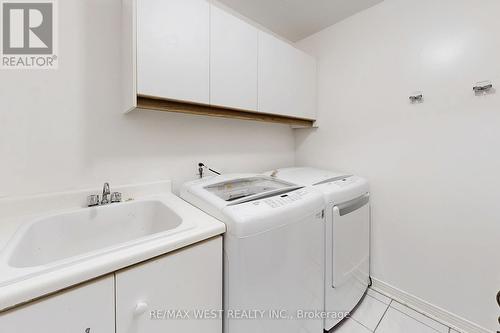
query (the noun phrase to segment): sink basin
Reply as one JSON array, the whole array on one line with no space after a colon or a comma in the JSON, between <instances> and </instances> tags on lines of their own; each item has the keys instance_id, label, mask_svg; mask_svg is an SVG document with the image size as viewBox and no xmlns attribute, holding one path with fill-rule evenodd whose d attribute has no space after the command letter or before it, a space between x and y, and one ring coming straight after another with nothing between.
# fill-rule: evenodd
<instances>
[{"instance_id":1,"label":"sink basin","mask_svg":"<svg viewBox=\"0 0 500 333\"><path fill-rule=\"evenodd\" d=\"M160 200L146 200L144 201L134 201L92 208L79 209L75 211L48 216L30 222L19 229L7 247L6 254L8 265L17 268L22 268L46 265L66 259L90 254L100 250L119 248L134 242L152 238L156 235L163 235L168 232L173 232L182 225L182 218Z\"/></svg>"},{"instance_id":2,"label":"sink basin","mask_svg":"<svg viewBox=\"0 0 500 333\"><path fill-rule=\"evenodd\" d=\"M226 228L224 224L191 205L171 192L171 181L158 181L149 183L126 185L112 188L135 200L91 208L82 208L83 201L90 194L97 193L98 189L88 189L15 198L0 198L0 312L13 307L85 282L104 276L158 257L169 255L176 251L223 234Z\"/></svg>"}]
</instances>

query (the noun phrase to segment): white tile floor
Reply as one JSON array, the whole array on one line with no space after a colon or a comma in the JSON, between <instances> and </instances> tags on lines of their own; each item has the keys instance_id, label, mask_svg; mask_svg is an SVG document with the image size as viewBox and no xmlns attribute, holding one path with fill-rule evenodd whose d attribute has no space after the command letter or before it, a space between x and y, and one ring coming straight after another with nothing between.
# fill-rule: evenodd
<instances>
[{"instance_id":1,"label":"white tile floor","mask_svg":"<svg viewBox=\"0 0 500 333\"><path fill-rule=\"evenodd\" d=\"M369 288L363 301L351 315L351 316L330 333L368 333L372 332L381 333L458 333L458 332L398 302Z\"/></svg>"}]
</instances>

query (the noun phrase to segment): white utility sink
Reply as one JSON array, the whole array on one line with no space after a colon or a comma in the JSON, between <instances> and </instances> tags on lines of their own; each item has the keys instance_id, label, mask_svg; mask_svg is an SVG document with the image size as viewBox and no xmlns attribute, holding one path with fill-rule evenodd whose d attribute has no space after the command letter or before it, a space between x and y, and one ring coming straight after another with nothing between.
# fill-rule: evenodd
<instances>
[{"instance_id":1,"label":"white utility sink","mask_svg":"<svg viewBox=\"0 0 500 333\"><path fill-rule=\"evenodd\" d=\"M99 189L92 189L25 197L0 199L0 311L61 290L117 271L223 234L225 230L224 224L189 204L172 193L169 180L151 183L129 185L113 188L132 200L90 208L84 207L84 202L88 195L98 193Z\"/></svg>"},{"instance_id":2,"label":"white utility sink","mask_svg":"<svg viewBox=\"0 0 500 333\"><path fill-rule=\"evenodd\" d=\"M84 255L99 250L127 244L132 241L140 241L155 235L176 229L181 225L182 221L181 217L160 201L149 200L116 204L92 208L87 208L40 218L25 225L17 232L6 250L7 263L12 267L21 268L45 265L68 258Z\"/></svg>"}]
</instances>

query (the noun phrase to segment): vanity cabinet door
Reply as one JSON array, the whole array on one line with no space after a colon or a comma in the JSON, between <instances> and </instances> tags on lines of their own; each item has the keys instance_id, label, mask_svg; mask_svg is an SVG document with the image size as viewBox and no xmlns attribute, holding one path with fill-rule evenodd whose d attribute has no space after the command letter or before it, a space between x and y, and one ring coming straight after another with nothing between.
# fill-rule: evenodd
<instances>
[{"instance_id":1,"label":"vanity cabinet door","mask_svg":"<svg viewBox=\"0 0 500 333\"><path fill-rule=\"evenodd\" d=\"M115 331L114 316L115 312L114 301L114 277L111 275L85 284L27 304L6 312L0 313L0 333L32 333L36 332L51 333L109 333Z\"/></svg>"},{"instance_id":2,"label":"vanity cabinet door","mask_svg":"<svg viewBox=\"0 0 500 333\"><path fill-rule=\"evenodd\" d=\"M222 236L218 238L201 243L123 270L116 273L116 333L163 333L167 332L184 333L222 333L222 321L220 316L213 319L197 319L192 311L201 310L210 310L212 315L222 309ZM185 311L189 311L187 317Z\"/></svg>"}]
</instances>

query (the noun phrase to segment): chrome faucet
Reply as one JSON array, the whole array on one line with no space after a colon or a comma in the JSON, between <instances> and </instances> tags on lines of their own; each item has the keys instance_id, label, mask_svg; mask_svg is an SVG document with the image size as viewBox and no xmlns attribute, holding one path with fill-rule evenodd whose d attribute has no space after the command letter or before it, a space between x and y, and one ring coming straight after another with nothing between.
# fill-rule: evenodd
<instances>
[{"instance_id":1,"label":"chrome faucet","mask_svg":"<svg viewBox=\"0 0 500 333\"><path fill-rule=\"evenodd\" d=\"M106 205L112 203L118 203L122 201L122 194L119 192L111 192L110 190L110 186L108 182L107 182L103 184L102 196L100 202L99 199L99 195L97 194L92 195L88 196L87 201L87 206L89 207L93 207L101 205Z\"/></svg>"},{"instance_id":2,"label":"chrome faucet","mask_svg":"<svg viewBox=\"0 0 500 333\"><path fill-rule=\"evenodd\" d=\"M111 194L110 190L110 186L108 182L104 183L102 194L101 203L101 205L109 204L110 203L109 196Z\"/></svg>"}]
</instances>

